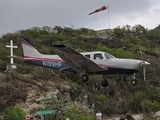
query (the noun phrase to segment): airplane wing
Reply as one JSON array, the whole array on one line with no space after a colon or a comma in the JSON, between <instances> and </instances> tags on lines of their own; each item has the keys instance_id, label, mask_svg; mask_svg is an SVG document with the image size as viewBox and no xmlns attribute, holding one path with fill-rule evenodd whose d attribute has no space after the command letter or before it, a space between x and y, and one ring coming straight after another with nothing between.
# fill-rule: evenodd
<instances>
[{"instance_id":1,"label":"airplane wing","mask_svg":"<svg viewBox=\"0 0 160 120\"><path fill-rule=\"evenodd\" d=\"M60 57L65 61L66 61L66 65L67 64L74 70L79 73L86 72L91 72L104 71L105 69L101 67L92 61L88 58L84 56L78 52L69 47L65 45L53 45L53 51Z\"/></svg>"}]
</instances>

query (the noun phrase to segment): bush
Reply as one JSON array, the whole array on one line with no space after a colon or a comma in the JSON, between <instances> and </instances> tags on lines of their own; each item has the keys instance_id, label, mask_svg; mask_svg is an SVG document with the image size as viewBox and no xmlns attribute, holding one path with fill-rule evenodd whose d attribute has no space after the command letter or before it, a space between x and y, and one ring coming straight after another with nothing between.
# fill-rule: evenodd
<instances>
[{"instance_id":1,"label":"bush","mask_svg":"<svg viewBox=\"0 0 160 120\"><path fill-rule=\"evenodd\" d=\"M148 99L146 99L142 101L141 104L143 111L143 112L148 113L150 113L158 111L160 108L160 103L156 101L152 101Z\"/></svg>"},{"instance_id":2,"label":"bush","mask_svg":"<svg viewBox=\"0 0 160 120\"><path fill-rule=\"evenodd\" d=\"M124 50L120 48L116 49L112 49L105 46L99 45L96 50L101 51L108 52L110 54L114 55L115 57L126 58L133 58L134 56L134 54L132 52Z\"/></svg>"},{"instance_id":3,"label":"bush","mask_svg":"<svg viewBox=\"0 0 160 120\"><path fill-rule=\"evenodd\" d=\"M155 56L157 59L159 57L157 52L153 49L152 48L148 48L148 49L144 51L145 53L151 55L151 56Z\"/></svg>"},{"instance_id":4,"label":"bush","mask_svg":"<svg viewBox=\"0 0 160 120\"><path fill-rule=\"evenodd\" d=\"M127 100L128 106L129 108L128 109L133 111L131 112L136 112L141 111L141 102L145 97L146 99L146 96L144 92L135 92L134 94L130 96Z\"/></svg>"},{"instance_id":5,"label":"bush","mask_svg":"<svg viewBox=\"0 0 160 120\"><path fill-rule=\"evenodd\" d=\"M8 120L24 120L26 115L26 113L19 107L21 106L15 106L11 108L6 110L6 113Z\"/></svg>"},{"instance_id":6,"label":"bush","mask_svg":"<svg viewBox=\"0 0 160 120\"><path fill-rule=\"evenodd\" d=\"M76 103L70 103L68 107L66 108L64 112L65 116L69 118L71 120L95 120L95 119L92 112L90 111L86 108L80 104Z\"/></svg>"},{"instance_id":7,"label":"bush","mask_svg":"<svg viewBox=\"0 0 160 120\"><path fill-rule=\"evenodd\" d=\"M97 95L96 97L97 101L102 103L106 102L107 99L105 95Z\"/></svg>"},{"instance_id":8,"label":"bush","mask_svg":"<svg viewBox=\"0 0 160 120\"><path fill-rule=\"evenodd\" d=\"M126 119L129 120L135 120L130 113L127 113L126 115Z\"/></svg>"},{"instance_id":9,"label":"bush","mask_svg":"<svg viewBox=\"0 0 160 120\"><path fill-rule=\"evenodd\" d=\"M116 107L115 103L114 103L110 101L107 102L109 103L105 105L105 112L108 116L109 115L115 114L116 110L117 107Z\"/></svg>"}]
</instances>

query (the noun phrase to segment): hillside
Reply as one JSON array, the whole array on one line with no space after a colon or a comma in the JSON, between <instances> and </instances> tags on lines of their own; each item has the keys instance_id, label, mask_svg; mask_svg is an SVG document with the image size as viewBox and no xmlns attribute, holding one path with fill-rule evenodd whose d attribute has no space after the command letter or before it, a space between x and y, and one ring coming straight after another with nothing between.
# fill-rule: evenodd
<instances>
[{"instance_id":1,"label":"hillside","mask_svg":"<svg viewBox=\"0 0 160 120\"><path fill-rule=\"evenodd\" d=\"M78 110L91 111L94 103L95 106L94 111L101 110L106 116L131 112L132 113L151 113L160 110L160 60L160 31L159 26L154 29L149 30L139 24L132 27L128 25L122 27L118 27L112 30L104 30L96 31L86 28L72 29L74 28L62 27L58 26L52 27L45 26L41 28L35 27L25 30L20 30L13 33L7 33L0 38L0 77L1 86L0 84L0 111L2 115L7 114L6 109L11 109L15 105L19 104L24 109L26 113L35 114L39 110L46 108L51 109L58 110L63 108L66 116L71 116L68 111L67 106L76 101L81 107L73 114L78 114ZM138 85L132 86L129 80L124 80L122 75L108 75L109 82L109 86L106 88L101 87L100 83L102 78L102 76L91 75L91 80L85 83L80 80L78 74L62 73L58 71L34 66L30 66L19 60L15 60L20 69L12 74L8 73L4 73L5 65L9 63L9 58L5 57L9 55L9 49L4 47L11 40L13 40L15 45L18 45L18 49L14 49L14 54L22 57L21 36L28 37L36 48L42 53L47 54L54 54L51 47L52 44L66 44L79 52L88 51L104 51L121 58L149 59L151 66L146 69L147 81L143 81L143 73L141 72L137 74ZM141 56L140 52L141 50L144 56Z\"/></svg>"}]
</instances>

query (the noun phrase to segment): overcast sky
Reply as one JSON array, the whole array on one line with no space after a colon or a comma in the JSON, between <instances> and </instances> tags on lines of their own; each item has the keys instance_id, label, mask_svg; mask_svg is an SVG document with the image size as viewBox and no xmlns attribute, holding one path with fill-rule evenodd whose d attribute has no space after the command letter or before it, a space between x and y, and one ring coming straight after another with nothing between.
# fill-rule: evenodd
<instances>
[{"instance_id":1,"label":"overcast sky","mask_svg":"<svg viewBox=\"0 0 160 120\"><path fill-rule=\"evenodd\" d=\"M110 15L110 28L114 28L118 26L122 26L127 24L133 26L137 24L141 24L147 28L154 28L160 24L160 0L0 0L0 35L9 32L13 32L17 30L30 28L34 26L42 27L43 26L56 26L54 25L71 27L73 24L75 28L84 27L95 29L102 29L109 28L108 18ZM108 11L103 11L89 16L88 14L96 9L104 5L109 5L109 16L108 15Z\"/></svg>"}]
</instances>

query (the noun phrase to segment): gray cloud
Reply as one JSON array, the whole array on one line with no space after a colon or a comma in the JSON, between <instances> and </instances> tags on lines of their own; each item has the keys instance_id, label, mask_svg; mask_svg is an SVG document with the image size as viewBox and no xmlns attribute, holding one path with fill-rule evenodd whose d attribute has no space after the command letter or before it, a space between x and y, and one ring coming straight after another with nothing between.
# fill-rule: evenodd
<instances>
[{"instance_id":1,"label":"gray cloud","mask_svg":"<svg viewBox=\"0 0 160 120\"><path fill-rule=\"evenodd\" d=\"M108 27L108 15L107 11L100 12L89 16L88 13L93 11L98 8L104 5L109 5L111 26L112 28L121 25L125 24L125 22L129 24L140 24L149 25L146 27L154 27L158 25L158 20L159 22L160 18L158 18L158 13L160 2L156 0L107 0L109 1L103 0L78 0L42 0L1 0L0 3L0 17L1 15L0 24L0 34L8 32L12 32L16 30L22 29L26 29L35 26L52 26L56 25L65 26L69 26L74 25L76 28L81 27L87 27L95 29L99 29ZM150 19L157 22L154 22L154 24L147 21L142 21L143 19L147 19L149 20L151 16L155 18ZM153 15L157 14L156 16Z\"/></svg>"}]
</instances>

